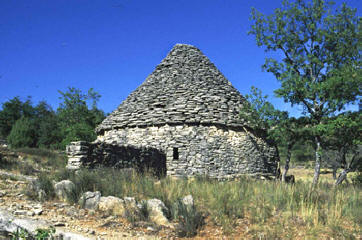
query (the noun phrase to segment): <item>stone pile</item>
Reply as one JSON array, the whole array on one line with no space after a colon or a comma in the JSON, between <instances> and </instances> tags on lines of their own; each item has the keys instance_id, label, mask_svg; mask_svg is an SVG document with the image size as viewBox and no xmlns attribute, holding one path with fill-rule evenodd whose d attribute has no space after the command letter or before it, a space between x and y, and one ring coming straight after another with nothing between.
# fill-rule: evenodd
<instances>
[{"instance_id":1,"label":"stone pile","mask_svg":"<svg viewBox=\"0 0 362 240\"><path fill-rule=\"evenodd\" d=\"M68 161L67 168L70 169L79 169L79 167L86 164L89 154L89 143L84 141L80 141L76 142L71 142L66 148L66 152L68 157Z\"/></svg>"}]
</instances>

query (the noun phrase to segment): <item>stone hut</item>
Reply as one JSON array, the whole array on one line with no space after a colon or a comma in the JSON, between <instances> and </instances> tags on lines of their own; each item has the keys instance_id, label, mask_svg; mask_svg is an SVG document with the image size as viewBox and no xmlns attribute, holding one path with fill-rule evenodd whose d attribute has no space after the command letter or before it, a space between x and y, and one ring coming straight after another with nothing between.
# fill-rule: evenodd
<instances>
[{"instance_id":1,"label":"stone hut","mask_svg":"<svg viewBox=\"0 0 362 240\"><path fill-rule=\"evenodd\" d=\"M249 127L247 122L239 117L239 112L246 100L200 50L191 45L177 44L138 88L127 97L96 129L98 137L94 143L75 142L68 146L69 168L77 168L84 165L104 164L123 168L127 167L144 166L157 169L158 173L164 173L175 176L185 176L206 175L213 178L233 178L244 174L253 175L275 176L279 159L277 149Z\"/></svg>"}]
</instances>

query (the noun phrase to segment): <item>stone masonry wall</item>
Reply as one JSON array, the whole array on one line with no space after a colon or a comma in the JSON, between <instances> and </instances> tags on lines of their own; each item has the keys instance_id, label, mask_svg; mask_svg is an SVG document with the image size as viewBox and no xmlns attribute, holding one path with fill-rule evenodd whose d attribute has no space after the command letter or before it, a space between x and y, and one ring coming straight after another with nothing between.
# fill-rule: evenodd
<instances>
[{"instance_id":1,"label":"stone masonry wall","mask_svg":"<svg viewBox=\"0 0 362 240\"><path fill-rule=\"evenodd\" d=\"M132 146L124 146L109 144L102 142L95 142L91 143L87 142L73 142L67 146L68 162L67 169L78 169L81 167L87 167L91 168L99 166L104 166L118 168L133 168L140 171L151 170L155 175L162 176L166 174L166 157L164 153L158 149L147 147L137 148Z\"/></svg>"},{"instance_id":2,"label":"stone masonry wall","mask_svg":"<svg viewBox=\"0 0 362 240\"><path fill-rule=\"evenodd\" d=\"M132 146L138 148L150 147L154 149L158 149L165 153L166 157L166 161L167 175L178 176L207 175L213 178L233 178L244 174L255 175L274 176L277 168L278 155L275 148L269 145L263 140L252 134L239 130L234 130L213 126L190 126L184 125L176 126L164 125L166 126L142 128L129 128L107 131L102 135L99 136L95 143L104 143L115 145Z\"/></svg>"}]
</instances>

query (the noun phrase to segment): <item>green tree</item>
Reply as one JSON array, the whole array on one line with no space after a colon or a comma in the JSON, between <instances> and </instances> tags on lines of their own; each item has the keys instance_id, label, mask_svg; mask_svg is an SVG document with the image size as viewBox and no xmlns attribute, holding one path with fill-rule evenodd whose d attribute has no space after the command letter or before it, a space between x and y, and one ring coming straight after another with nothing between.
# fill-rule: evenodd
<instances>
[{"instance_id":1,"label":"green tree","mask_svg":"<svg viewBox=\"0 0 362 240\"><path fill-rule=\"evenodd\" d=\"M267 51L279 51L282 55L282 59L266 58L263 68L272 73L281 83L281 87L274 92L292 105L301 105L305 108L304 112L311 120L312 126L317 127L321 122L323 117L328 116L338 111L343 110L346 104L356 101L357 96L360 95L361 72L360 67L359 41L360 35L358 27L359 19L356 15L356 10L348 7L344 4L334 12L331 8L331 2L320 0L297 0L292 2L284 0L282 8L276 8L273 14L266 16L252 8L252 18L253 22L252 29L249 33L255 35L258 46L264 46ZM318 184L321 164L321 136L318 131L314 131L315 153L315 172L312 185Z\"/></svg>"},{"instance_id":2,"label":"green tree","mask_svg":"<svg viewBox=\"0 0 362 240\"><path fill-rule=\"evenodd\" d=\"M37 147L43 148L47 148L49 147L53 149L59 148L59 142L61 142L61 137L58 117L49 104L44 101L40 101L35 108L35 119L37 127Z\"/></svg>"},{"instance_id":3,"label":"green tree","mask_svg":"<svg viewBox=\"0 0 362 240\"><path fill-rule=\"evenodd\" d=\"M62 102L58 108L57 113L59 120L60 130L62 139L60 147L63 148L72 141L77 141L82 140L87 141L91 141L95 140L96 136L94 130L97 125L103 120L105 116L103 111L99 110L96 105L100 97L100 95L91 88L85 95L82 91L78 89L74 88L68 88L68 91L64 92L60 91L61 97Z\"/></svg>"},{"instance_id":4,"label":"green tree","mask_svg":"<svg viewBox=\"0 0 362 240\"><path fill-rule=\"evenodd\" d=\"M336 180L336 185L342 183L346 178L348 173L357 169L362 164L361 159L361 153L362 139L361 135L362 129L362 119L359 112L346 112L335 116L323 119L321 123L317 128L317 130L322 137L322 144L326 150L325 154L331 153L329 159L338 166L342 166L344 169Z\"/></svg>"},{"instance_id":5,"label":"green tree","mask_svg":"<svg viewBox=\"0 0 362 240\"><path fill-rule=\"evenodd\" d=\"M270 139L278 145L276 146L284 146L286 150L286 158L284 170L282 176L282 181L285 181L289 168L293 146L299 141L306 138L308 135L305 127L308 123L307 118L301 118L297 119L292 117L289 117L287 112L278 110L267 100L268 96L262 94L261 90L252 86L251 90L251 94L246 94L245 96L248 101L244 106L240 114L242 119L246 119L252 128L264 131L266 137Z\"/></svg>"},{"instance_id":6,"label":"green tree","mask_svg":"<svg viewBox=\"0 0 362 240\"><path fill-rule=\"evenodd\" d=\"M9 135L7 138L8 143L9 143L12 148L27 147L35 147L36 145L36 126L35 121L31 119L23 116L15 122L14 126L13 126Z\"/></svg>"},{"instance_id":7,"label":"green tree","mask_svg":"<svg viewBox=\"0 0 362 240\"><path fill-rule=\"evenodd\" d=\"M12 128L16 121L22 117L22 116L30 118L34 116L34 109L31 102L31 98L29 96L25 102L21 101L19 97L14 97L14 98L2 104L2 109L0 112L0 136L4 138L6 138L9 134Z\"/></svg>"},{"instance_id":8,"label":"green tree","mask_svg":"<svg viewBox=\"0 0 362 240\"><path fill-rule=\"evenodd\" d=\"M291 162L292 151L295 145L299 142L308 141L310 137L310 133L308 129L309 119L304 117L297 118L293 117L289 117L287 113L283 112L283 114L279 121L275 123L275 125L270 129L269 133L272 138L277 142L279 146L283 146L286 150L286 157L284 170L282 174L282 181L285 181L289 168L290 160Z\"/></svg>"}]
</instances>

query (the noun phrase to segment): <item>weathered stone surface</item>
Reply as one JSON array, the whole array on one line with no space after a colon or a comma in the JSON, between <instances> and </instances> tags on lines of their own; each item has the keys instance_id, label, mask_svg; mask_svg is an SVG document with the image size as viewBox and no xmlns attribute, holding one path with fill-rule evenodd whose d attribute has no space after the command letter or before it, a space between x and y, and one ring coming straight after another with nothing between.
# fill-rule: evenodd
<instances>
[{"instance_id":1,"label":"weathered stone surface","mask_svg":"<svg viewBox=\"0 0 362 240\"><path fill-rule=\"evenodd\" d=\"M153 126L169 124L196 123L212 123L216 124L241 126L245 123L239 117L239 112L245 99L242 96L200 50L193 46L182 44L177 44L166 57L137 89L113 112L97 127L97 132L105 131L118 128L142 126Z\"/></svg>"},{"instance_id":2,"label":"weathered stone surface","mask_svg":"<svg viewBox=\"0 0 362 240\"><path fill-rule=\"evenodd\" d=\"M167 175L182 177L202 175L207 175L212 178L225 179L235 178L245 174L252 175L275 176L279 157L274 145L268 142L257 132L247 127L248 123L239 118L239 113L246 100L219 71L201 51L191 45L177 44L149 77L112 113L96 128L98 138L94 143L76 142L67 147L69 159L67 168L76 169L82 166L92 166L100 164L121 168L130 168L143 169L141 167L155 169L160 176L165 170Z\"/></svg>"},{"instance_id":3,"label":"weathered stone surface","mask_svg":"<svg viewBox=\"0 0 362 240\"><path fill-rule=\"evenodd\" d=\"M43 220L39 220L23 217L17 217L13 215L9 212L5 210L0 209L0 238L5 237L8 239L12 239L10 233L16 233L16 231L21 229L25 231L29 234L29 239L34 237L37 229L49 229L53 224L49 222ZM55 239L74 240L87 240L90 239L81 235L69 232L62 231L61 229L56 229L55 236L54 234Z\"/></svg>"},{"instance_id":4,"label":"weathered stone surface","mask_svg":"<svg viewBox=\"0 0 362 240\"><path fill-rule=\"evenodd\" d=\"M161 200L157 199L150 199L145 202L148 212L149 216L149 220L158 225L165 226L170 226L170 223L165 215L165 211L166 212L169 210L167 208Z\"/></svg>"},{"instance_id":5,"label":"weathered stone surface","mask_svg":"<svg viewBox=\"0 0 362 240\"><path fill-rule=\"evenodd\" d=\"M186 196L181 200L184 205L187 206L193 207L194 205L194 201L192 195L188 195Z\"/></svg>"},{"instance_id":6,"label":"weathered stone surface","mask_svg":"<svg viewBox=\"0 0 362 240\"><path fill-rule=\"evenodd\" d=\"M94 210L98 208L98 205L100 201L101 195L102 194L98 191L94 192L90 192L88 191L83 194L79 200L79 204L84 208L88 209L92 209Z\"/></svg>"},{"instance_id":7,"label":"weathered stone surface","mask_svg":"<svg viewBox=\"0 0 362 240\"><path fill-rule=\"evenodd\" d=\"M61 200L66 201L68 200L68 196L73 190L74 192L75 186L73 182L69 180L64 180L59 182L55 184L54 183L54 188L56 196Z\"/></svg>"},{"instance_id":8,"label":"weathered stone surface","mask_svg":"<svg viewBox=\"0 0 362 240\"><path fill-rule=\"evenodd\" d=\"M125 204L123 200L119 198L112 196L109 196L105 197L101 197L98 205L98 209L103 212L110 215L123 216L125 215Z\"/></svg>"}]
</instances>

